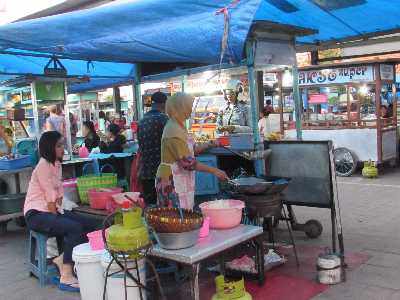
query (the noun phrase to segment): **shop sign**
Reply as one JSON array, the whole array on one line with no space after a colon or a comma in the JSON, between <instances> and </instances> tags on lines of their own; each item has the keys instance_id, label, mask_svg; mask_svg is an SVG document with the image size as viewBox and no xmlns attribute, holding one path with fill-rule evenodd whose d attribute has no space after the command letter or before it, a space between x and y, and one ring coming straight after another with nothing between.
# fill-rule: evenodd
<instances>
[{"instance_id":1,"label":"shop sign","mask_svg":"<svg viewBox=\"0 0 400 300\"><path fill-rule=\"evenodd\" d=\"M64 101L65 96L64 89L64 82L37 82L35 83L36 93L36 97L38 100L47 101Z\"/></svg>"},{"instance_id":2,"label":"shop sign","mask_svg":"<svg viewBox=\"0 0 400 300\"><path fill-rule=\"evenodd\" d=\"M370 82L374 80L373 70L373 66L356 66L352 67L345 67L328 69L299 71L299 85L302 86L318 85L331 84L336 84L356 82Z\"/></svg>"},{"instance_id":3,"label":"shop sign","mask_svg":"<svg viewBox=\"0 0 400 300\"><path fill-rule=\"evenodd\" d=\"M217 91L220 91L224 85L228 80L228 78L224 77L218 78L218 76L217 75L215 79L208 80L204 79L199 79L187 80L185 83L185 92L191 94L196 94L203 93L210 94Z\"/></svg>"},{"instance_id":4,"label":"shop sign","mask_svg":"<svg viewBox=\"0 0 400 300\"><path fill-rule=\"evenodd\" d=\"M171 95L172 95L178 92L182 92L182 86L181 82L171 82L167 84L167 88L169 89Z\"/></svg>"},{"instance_id":5,"label":"shop sign","mask_svg":"<svg viewBox=\"0 0 400 300\"><path fill-rule=\"evenodd\" d=\"M380 70L381 80L388 80L393 81L394 79L394 70L393 65L380 64Z\"/></svg>"}]
</instances>

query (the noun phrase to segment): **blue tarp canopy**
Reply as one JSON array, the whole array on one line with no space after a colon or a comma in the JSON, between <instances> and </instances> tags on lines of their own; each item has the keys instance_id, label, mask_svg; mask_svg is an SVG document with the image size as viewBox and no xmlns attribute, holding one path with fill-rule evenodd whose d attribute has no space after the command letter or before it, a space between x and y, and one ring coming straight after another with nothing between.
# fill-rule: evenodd
<instances>
[{"instance_id":1,"label":"blue tarp canopy","mask_svg":"<svg viewBox=\"0 0 400 300\"><path fill-rule=\"evenodd\" d=\"M261 4L254 18L255 21L266 20L282 24L304 27L319 30L317 34L298 38L296 41L306 43L318 43L330 41L335 41L365 35L369 35L381 32L387 32L400 29L400 0L262 0Z\"/></svg>"},{"instance_id":2,"label":"blue tarp canopy","mask_svg":"<svg viewBox=\"0 0 400 300\"><path fill-rule=\"evenodd\" d=\"M192 63L215 64L220 63L221 47L226 19L221 8L227 7L229 18L228 48L223 62L238 62L244 58L244 47L251 25L257 20L318 30L317 34L297 38L300 43L320 43L385 32L400 30L400 0L242 0L238 1L224 0L138 0L117 2L91 9L4 25L0 27L0 50L29 51L60 55L65 58L83 60L79 63L63 62L70 74L88 71L85 60L118 62L123 63L148 62ZM47 59L41 58L23 58L0 55L0 69L2 62L6 70L34 70L42 69ZM96 63L92 75L99 73L107 75L132 75L131 66L107 64ZM118 78L95 79L90 83L93 87L110 85L120 82ZM130 76L120 80L125 81L134 78Z\"/></svg>"},{"instance_id":3,"label":"blue tarp canopy","mask_svg":"<svg viewBox=\"0 0 400 300\"><path fill-rule=\"evenodd\" d=\"M69 76L88 76L91 80L88 82L77 84L72 84L69 89L72 92L77 92L84 90L97 89L107 87L124 82L128 82L133 80L134 69L134 65L130 64L92 61L75 60L67 59L61 59L60 61L67 70ZM20 76L27 74L38 75L43 75L44 68L49 60L49 57L44 57L26 56L6 54L0 54L0 81L8 80ZM28 54L26 51L19 51L15 49L11 49L10 53L15 52L21 54Z\"/></svg>"},{"instance_id":4,"label":"blue tarp canopy","mask_svg":"<svg viewBox=\"0 0 400 300\"><path fill-rule=\"evenodd\" d=\"M122 62L190 62L214 64L219 62L224 26L224 13L216 14L222 7L227 7L230 15L229 48L225 61L240 60L243 56L244 45L251 25L254 21L267 21L320 30L316 35L298 38L300 42L323 42L396 29L400 29L400 0L242 0L238 1L224 0L137 0L116 2L95 8L59 15L9 24L0 27L0 45L3 49L15 48L33 51L61 54L80 59Z\"/></svg>"},{"instance_id":5,"label":"blue tarp canopy","mask_svg":"<svg viewBox=\"0 0 400 300\"><path fill-rule=\"evenodd\" d=\"M161 0L137 0L117 2L95 8L70 13L14 23L0 27L0 45L3 49L14 48L40 52L60 54L79 59L88 59L104 61L125 62L190 62L211 64L219 62L221 44L224 28L224 14L215 14L218 10L230 4L231 0L173 0L169 1ZM229 10L230 14L230 26L229 45L231 58L237 61L242 58L243 46L255 14L260 4L260 0L241 0Z\"/></svg>"}]
</instances>

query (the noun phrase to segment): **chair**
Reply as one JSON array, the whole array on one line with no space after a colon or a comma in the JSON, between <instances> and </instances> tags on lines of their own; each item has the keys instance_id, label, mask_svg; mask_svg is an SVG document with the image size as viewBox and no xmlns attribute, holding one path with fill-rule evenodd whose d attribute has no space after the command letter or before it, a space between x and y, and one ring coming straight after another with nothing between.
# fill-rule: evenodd
<instances>
[{"instance_id":1,"label":"chair","mask_svg":"<svg viewBox=\"0 0 400 300\"><path fill-rule=\"evenodd\" d=\"M56 266L48 266L47 255L47 241L50 237L44 234L33 231L30 231L29 247L30 271L29 275L37 277L39 280L40 286L45 286L51 276L55 276L57 273Z\"/></svg>"}]
</instances>

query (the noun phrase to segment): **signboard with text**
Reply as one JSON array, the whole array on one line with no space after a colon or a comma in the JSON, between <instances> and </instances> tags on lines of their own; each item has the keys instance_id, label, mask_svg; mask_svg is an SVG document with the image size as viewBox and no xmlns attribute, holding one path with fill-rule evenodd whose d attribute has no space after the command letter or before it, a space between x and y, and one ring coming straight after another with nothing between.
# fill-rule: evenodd
<instances>
[{"instance_id":1,"label":"signboard with text","mask_svg":"<svg viewBox=\"0 0 400 300\"><path fill-rule=\"evenodd\" d=\"M315 70L309 70L299 71L299 85L302 86L320 85L335 84L340 84L358 82L370 82L374 81L374 77L373 66L355 66L351 67L345 67L325 69Z\"/></svg>"},{"instance_id":2,"label":"signboard with text","mask_svg":"<svg viewBox=\"0 0 400 300\"><path fill-rule=\"evenodd\" d=\"M394 66L392 65L385 64L381 64L380 67L381 80L389 81L393 81L394 79Z\"/></svg>"}]
</instances>

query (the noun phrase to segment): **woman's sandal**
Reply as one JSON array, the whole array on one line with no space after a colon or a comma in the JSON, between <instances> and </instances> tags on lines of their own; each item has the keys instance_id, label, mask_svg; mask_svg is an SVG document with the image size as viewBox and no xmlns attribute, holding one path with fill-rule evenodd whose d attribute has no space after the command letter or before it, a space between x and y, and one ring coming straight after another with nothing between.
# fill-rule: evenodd
<instances>
[{"instance_id":1,"label":"woman's sandal","mask_svg":"<svg viewBox=\"0 0 400 300\"><path fill-rule=\"evenodd\" d=\"M59 289L63 291L72 292L80 292L80 288L79 287L75 287L73 286L79 283L72 283L68 284L66 283L62 283L60 282L58 286Z\"/></svg>"}]
</instances>

